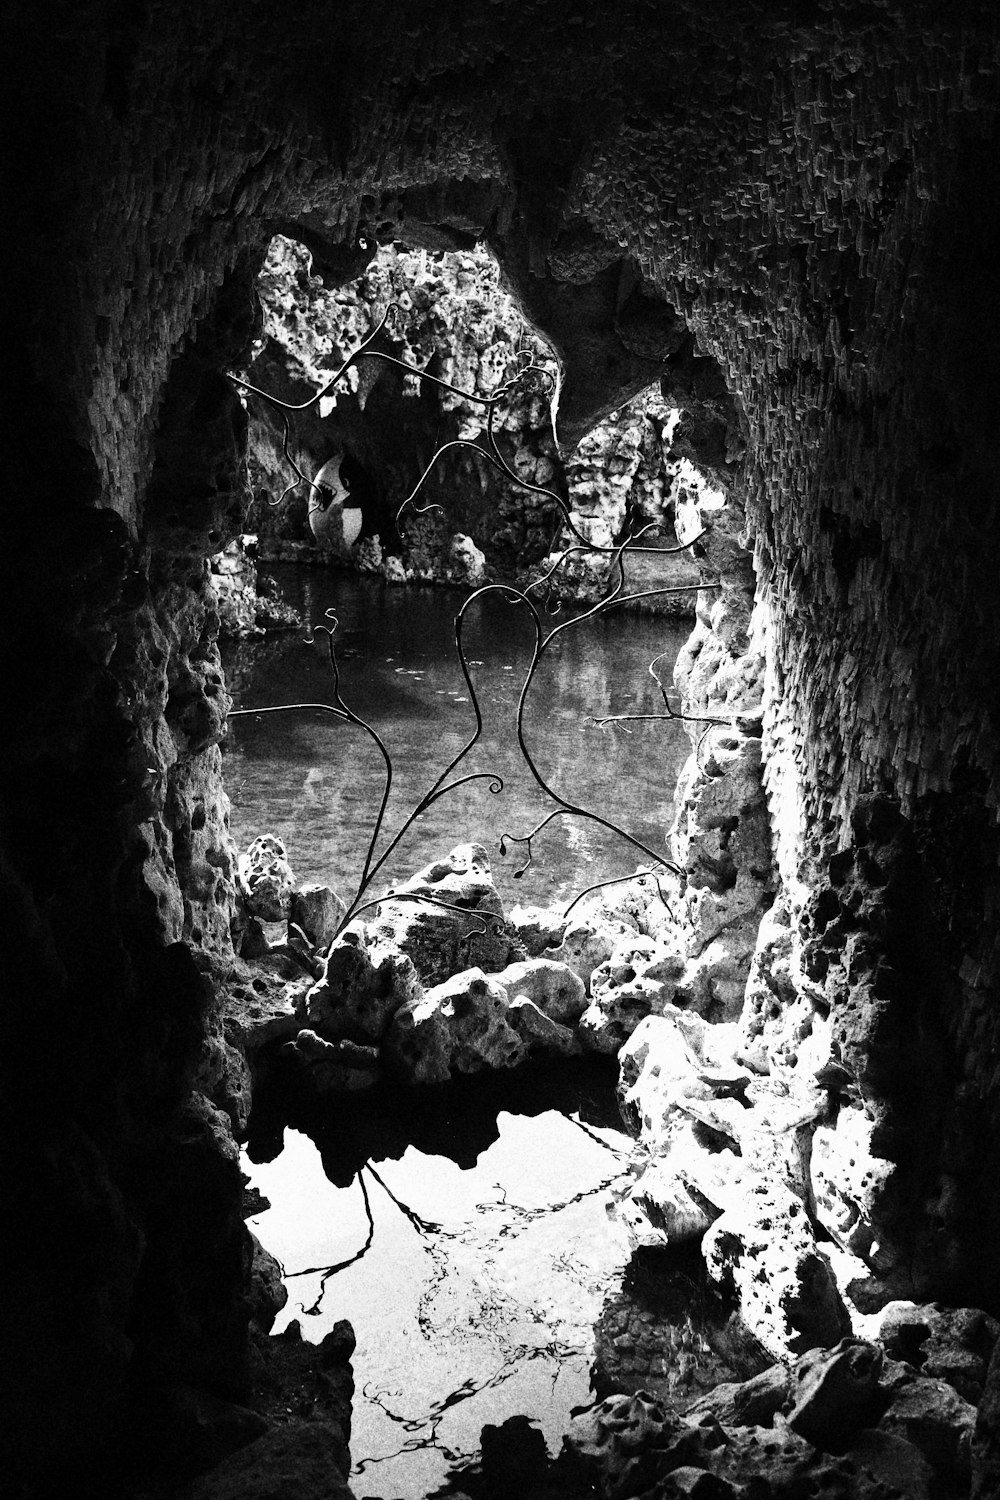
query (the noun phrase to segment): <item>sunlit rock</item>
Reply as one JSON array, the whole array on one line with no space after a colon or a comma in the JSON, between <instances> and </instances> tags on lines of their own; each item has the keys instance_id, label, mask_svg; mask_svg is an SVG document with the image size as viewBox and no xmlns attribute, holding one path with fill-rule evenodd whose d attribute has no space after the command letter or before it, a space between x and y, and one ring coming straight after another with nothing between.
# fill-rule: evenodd
<instances>
[{"instance_id":1,"label":"sunlit rock","mask_svg":"<svg viewBox=\"0 0 1000 1500\"><path fill-rule=\"evenodd\" d=\"M877 1125L862 1108L841 1108L834 1123L818 1125L813 1136L810 1164L810 1173L816 1218L838 1243L879 1271L890 1272L899 1257L891 1245L881 1242L873 1223L874 1209L878 1196L893 1173L893 1163L873 1153L872 1144Z\"/></svg>"},{"instance_id":2,"label":"sunlit rock","mask_svg":"<svg viewBox=\"0 0 1000 1500\"><path fill-rule=\"evenodd\" d=\"M386 1038L386 1051L398 1070L412 1083L445 1083L455 1073L469 1073L488 1068L504 1068L518 1065L526 1055L525 1043L511 1025L507 997L502 986L475 967L462 972L401 1007L394 1016Z\"/></svg>"},{"instance_id":3,"label":"sunlit rock","mask_svg":"<svg viewBox=\"0 0 1000 1500\"><path fill-rule=\"evenodd\" d=\"M535 906L524 906L516 905L508 912L508 920L517 937L524 946L530 958L542 956L546 949L556 948L561 944L568 920L554 909Z\"/></svg>"},{"instance_id":4,"label":"sunlit rock","mask_svg":"<svg viewBox=\"0 0 1000 1500\"><path fill-rule=\"evenodd\" d=\"M496 982L503 987L511 1004L520 996L527 999L553 1021L567 1026L579 1020L586 1006L586 997L583 983L575 972L567 965L549 958L538 957L511 964L495 976Z\"/></svg>"},{"instance_id":5,"label":"sunlit rock","mask_svg":"<svg viewBox=\"0 0 1000 1500\"><path fill-rule=\"evenodd\" d=\"M550 950L547 956L567 965L579 976L589 995L592 972L610 957L617 939L635 930L621 922L594 914L575 918L566 926L559 946Z\"/></svg>"},{"instance_id":6,"label":"sunlit rock","mask_svg":"<svg viewBox=\"0 0 1000 1500\"><path fill-rule=\"evenodd\" d=\"M668 1004L661 1015L648 1017L641 1022L620 1054L619 1106L627 1125L654 1151L662 1142L673 1112L693 1101L713 1101L718 1091L738 1089L748 1076L732 1059L733 1028L708 1025L701 1017Z\"/></svg>"},{"instance_id":7,"label":"sunlit rock","mask_svg":"<svg viewBox=\"0 0 1000 1500\"><path fill-rule=\"evenodd\" d=\"M300 928L315 949L327 949L334 939L346 911L345 903L330 887L316 883L308 883L301 886L293 893L289 921Z\"/></svg>"},{"instance_id":8,"label":"sunlit rock","mask_svg":"<svg viewBox=\"0 0 1000 1500\"><path fill-rule=\"evenodd\" d=\"M308 1026L327 1042L349 1040L363 1045L379 1043L400 1006L418 1000L423 992L415 967L406 953L377 945L367 948L356 931L349 930L332 944L326 959L323 976L306 996L305 1018Z\"/></svg>"},{"instance_id":9,"label":"sunlit rock","mask_svg":"<svg viewBox=\"0 0 1000 1500\"><path fill-rule=\"evenodd\" d=\"M609 958L593 971L590 985L592 1000L581 1021L581 1030L588 1045L599 1051L616 1054L647 1015L660 1013L673 999L686 966L685 958L667 950L647 936L633 936L619 940Z\"/></svg>"},{"instance_id":10,"label":"sunlit rock","mask_svg":"<svg viewBox=\"0 0 1000 1500\"><path fill-rule=\"evenodd\" d=\"M488 854L481 845L466 844L455 847L445 858L433 862L394 889L381 901L369 929L373 941L384 949L393 948L410 957L425 985L434 985L475 964L489 973L500 971L523 954L506 923L502 901L492 878Z\"/></svg>"},{"instance_id":11,"label":"sunlit rock","mask_svg":"<svg viewBox=\"0 0 1000 1500\"><path fill-rule=\"evenodd\" d=\"M738 1203L745 1164L720 1137L698 1125L691 1117L677 1110L660 1140L655 1155L639 1151L630 1165L636 1177L618 1201L615 1214L625 1223L633 1246L675 1244L700 1238L725 1208Z\"/></svg>"},{"instance_id":12,"label":"sunlit rock","mask_svg":"<svg viewBox=\"0 0 1000 1500\"><path fill-rule=\"evenodd\" d=\"M286 920L290 911L295 880L282 841L271 835L261 835L253 841L247 850L239 856L237 871L239 892L248 913L262 921L271 922Z\"/></svg>"},{"instance_id":13,"label":"sunlit rock","mask_svg":"<svg viewBox=\"0 0 1000 1500\"><path fill-rule=\"evenodd\" d=\"M819 1250L802 1201L779 1180L747 1172L739 1203L727 1209L711 1226L702 1243L709 1274L722 1285L735 1289L744 1322L773 1357L782 1361L813 1347L830 1345L851 1333L850 1319L839 1294L831 1267Z\"/></svg>"}]
</instances>

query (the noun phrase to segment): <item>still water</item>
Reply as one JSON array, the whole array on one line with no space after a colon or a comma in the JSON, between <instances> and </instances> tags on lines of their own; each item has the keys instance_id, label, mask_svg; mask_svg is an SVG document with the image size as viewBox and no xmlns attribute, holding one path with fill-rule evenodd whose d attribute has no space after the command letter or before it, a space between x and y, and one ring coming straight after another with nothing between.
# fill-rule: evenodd
<instances>
[{"instance_id":1,"label":"still water","mask_svg":"<svg viewBox=\"0 0 1000 1500\"><path fill-rule=\"evenodd\" d=\"M557 1454L573 1408L590 1404L596 1326L610 1286L618 1284L630 1255L621 1228L607 1217L613 1191L625 1178L630 1141L616 1119L609 1071L584 1062L564 1070L561 1081L486 1076L413 1097L394 1121L357 1095L310 1136L297 1129L284 1131L283 1149L271 1162L257 1162L252 1138L245 1169L273 1206L248 1222L284 1266L289 1300L273 1331L297 1317L307 1340L319 1341L341 1317L351 1320L357 1336L351 1446L354 1494L419 1500L455 1483L479 1453L482 1429L520 1417L543 1436L550 1456Z\"/></svg>"},{"instance_id":2,"label":"still water","mask_svg":"<svg viewBox=\"0 0 1000 1500\"><path fill-rule=\"evenodd\" d=\"M660 676L669 683L673 660L690 631L686 623L613 613L565 631L546 653L534 680L525 717L525 739L543 778L566 799L618 824L650 849L666 855L676 779L690 745L681 723L657 722L596 726L602 715L661 713L662 701L647 667L661 651ZM523 844L500 857L500 836L527 833L552 808L522 761L515 732L516 705L531 655L534 632L526 610L490 593L468 612L464 643L484 722L482 737L454 774L496 770L505 783L496 796L481 779L439 800L412 826L375 881L374 894L470 839L487 847L504 903L559 903L594 882L631 872L650 857L620 837L581 817L557 817L534 842L532 863L520 880L512 873L523 864ZM311 626L323 624L326 610L335 607L342 699L379 732L393 759L393 786L381 849L475 730L475 710L454 649L453 620L463 596L447 590L390 588L376 582L283 565L272 570L283 596ZM234 837L243 848L259 833L270 832L284 840L297 879L330 884L346 898L354 892L382 793L384 770L378 751L364 733L323 713L309 711L232 720L224 760ZM230 644L225 653L227 677L238 709L291 702L331 702L332 679L324 638L309 646L296 632L261 642Z\"/></svg>"}]
</instances>

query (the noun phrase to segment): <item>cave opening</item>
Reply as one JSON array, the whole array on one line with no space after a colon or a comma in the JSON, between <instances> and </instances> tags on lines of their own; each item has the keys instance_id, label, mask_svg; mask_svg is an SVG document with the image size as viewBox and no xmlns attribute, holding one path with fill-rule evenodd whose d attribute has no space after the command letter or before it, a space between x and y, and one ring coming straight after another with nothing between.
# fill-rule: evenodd
<instances>
[{"instance_id":1,"label":"cave opening","mask_svg":"<svg viewBox=\"0 0 1000 1500\"><path fill-rule=\"evenodd\" d=\"M997 8L986 0L726 4L621 0L612 30L580 5L438 4L415 20L397 0L280 5L112 6L83 0L51 19L15 3L8 90L15 120L5 410L12 421L3 561L5 753L0 771L0 887L9 924L0 1062L13 1273L6 1314L1 1464L17 1495L184 1493L185 1500L344 1488L349 1342L261 1341L273 1272L243 1231L238 1142L272 1065L310 1076L371 1072L367 1034L321 1036L337 1001L309 943L246 952L219 751L228 713L209 567L246 517L246 413L227 375L252 341L251 287L273 232L300 236L346 282L370 261L367 225L462 250L486 234L525 307L565 356L559 428L569 443L652 379L682 416L674 437L727 496L695 561L706 588L678 667L692 713L722 718L686 774L675 836L684 950L660 952L660 914L648 886L620 892L592 921L555 963L596 958L586 1008L615 1045L623 1105L644 1159L623 1209L651 1235L685 1236L775 1360L762 1381L712 1394L680 1415L622 1388L570 1424L580 1488L632 1496L689 1491L991 1497L1000 1488L998 943L996 406L998 51ZM377 1015L418 1002L404 966L345 945L338 970ZM475 993L526 1026L535 1013L489 988L513 964L508 950ZM532 1439L524 1432L524 1465L508 1464L505 1492L532 1492ZM483 886L472 855L440 880ZM304 1025L299 996L323 982L326 998ZM477 956L500 938L489 915L476 924ZM335 478L353 491L361 476L340 458ZM499 1045L527 1045L508 1019Z\"/></svg>"}]
</instances>

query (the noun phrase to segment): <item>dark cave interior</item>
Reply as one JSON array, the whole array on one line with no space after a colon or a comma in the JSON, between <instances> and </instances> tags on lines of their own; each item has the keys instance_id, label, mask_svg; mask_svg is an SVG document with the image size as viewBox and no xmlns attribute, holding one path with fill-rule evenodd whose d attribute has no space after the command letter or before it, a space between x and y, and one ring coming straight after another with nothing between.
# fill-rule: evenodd
<instances>
[{"instance_id":1,"label":"dark cave interior","mask_svg":"<svg viewBox=\"0 0 1000 1500\"><path fill-rule=\"evenodd\" d=\"M999 829L1000 521L993 440L1000 379L998 19L990 0L941 7L926 0L622 0L613 17L573 0L339 3L15 4L3 20L8 40L8 351L4 370L10 492L2 590L5 718L0 867L7 924L1 1053L9 1269L2 1462L15 1496L114 1491L191 1436L182 1391L243 1409L259 1371L250 1341L250 1259L235 1138L244 1130L219 1010L233 971L234 850L228 835L219 745L228 709L207 560L240 529L248 502L247 415L225 372L242 364L258 329L253 283L275 232L302 240L328 286L355 278L383 240L441 249L483 242L563 365L557 431L567 453L598 418L655 381L683 414L675 443L728 497L703 565L723 586L706 604L689 701L704 704L739 679L753 620L763 645L757 699L745 729L759 777L753 838L771 851L732 880L739 921L773 922L747 966L776 1010L793 1002L797 974L829 1023L848 1107L883 1173L866 1202L871 1307L902 1296L1000 1313ZM1000 1362L994 1360L973 1454L972 1493L986 1500L1000 1481ZM708 888L692 852L691 891Z\"/></svg>"}]
</instances>

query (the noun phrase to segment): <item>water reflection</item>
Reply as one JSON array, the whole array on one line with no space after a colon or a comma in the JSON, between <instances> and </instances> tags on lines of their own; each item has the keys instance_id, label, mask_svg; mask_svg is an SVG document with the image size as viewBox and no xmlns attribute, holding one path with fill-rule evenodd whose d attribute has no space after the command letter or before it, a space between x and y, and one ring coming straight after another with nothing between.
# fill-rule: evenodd
<instances>
[{"instance_id":1,"label":"water reflection","mask_svg":"<svg viewBox=\"0 0 1000 1500\"><path fill-rule=\"evenodd\" d=\"M559 637L540 668L526 719L526 733L543 775L570 799L621 823L640 841L665 853L677 775L689 748L681 724L660 723L598 728L591 716L658 712L662 705L646 667L658 651L676 652L690 632L684 623L611 615ZM453 618L462 596L442 590L398 589L316 570L275 568L282 595L312 623L322 623L325 609L336 604L343 694L354 710L377 726L394 756L396 778L388 823L394 830L472 732L474 720L453 643ZM535 862L519 882L511 874L523 862L516 846L506 865L496 852L501 832L524 833L550 809L519 757L513 717L533 636L526 612L490 594L469 617L465 639L484 716L483 738L461 771L497 769L507 785L498 797L476 784L436 803L406 836L385 878L407 875L459 842L471 839L487 845L505 901L551 903L602 878L628 873L645 860L640 852L584 819L559 818L536 845ZM243 845L262 830L283 838L298 877L347 888L356 874L381 794L382 765L376 750L360 732L315 713L233 721L226 751L226 777L234 834ZM329 701L329 667L320 646L305 647L298 635L228 646L225 655L228 680L239 707L294 701Z\"/></svg>"},{"instance_id":2,"label":"water reflection","mask_svg":"<svg viewBox=\"0 0 1000 1500\"><path fill-rule=\"evenodd\" d=\"M275 1331L297 1316L307 1338L318 1342L338 1318L349 1317L358 1335L352 1444L355 1494L425 1497L455 1472L477 1465L483 1429L529 1412L549 1453L557 1452L572 1409L589 1402L593 1333L607 1286L629 1259L624 1237L606 1217L612 1189L622 1181L631 1140L607 1120L610 1091L607 1067L581 1062L563 1078L529 1069L527 1079L466 1080L472 1087L358 1103L311 1126L316 1139L290 1128L277 1158L248 1168L273 1208L250 1223L285 1266L290 1299ZM273 1128L252 1139L247 1158L275 1147ZM511 1084L504 1108L497 1108L503 1081ZM606 1100L598 1110L587 1105L600 1091ZM569 1107L574 1075L578 1086L575 1107Z\"/></svg>"}]
</instances>

